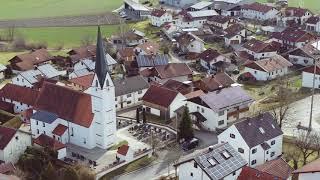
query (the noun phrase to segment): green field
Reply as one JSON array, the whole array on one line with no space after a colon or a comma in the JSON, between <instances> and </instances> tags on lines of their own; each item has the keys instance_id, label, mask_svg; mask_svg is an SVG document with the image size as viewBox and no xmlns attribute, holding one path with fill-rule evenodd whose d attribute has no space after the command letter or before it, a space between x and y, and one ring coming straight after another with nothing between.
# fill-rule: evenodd
<instances>
[{"instance_id":1,"label":"green field","mask_svg":"<svg viewBox=\"0 0 320 180\"><path fill-rule=\"evenodd\" d=\"M320 5L318 0L302 0L303 3L302 4L303 7L311 10L314 12L320 12ZM300 5L300 0L288 0L289 7L290 6L295 7L299 7ZM264 3L268 1L266 0L257 0L257 2L262 2Z\"/></svg>"},{"instance_id":2,"label":"green field","mask_svg":"<svg viewBox=\"0 0 320 180\"><path fill-rule=\"evenodd\" d=\"M0 19L13 19L36 18L46 17L67 16L76 15L93 14L102 13L107 11L111 11L118 8L122 4L123 0L0 0Z\"/></svg>"}]
</instances>

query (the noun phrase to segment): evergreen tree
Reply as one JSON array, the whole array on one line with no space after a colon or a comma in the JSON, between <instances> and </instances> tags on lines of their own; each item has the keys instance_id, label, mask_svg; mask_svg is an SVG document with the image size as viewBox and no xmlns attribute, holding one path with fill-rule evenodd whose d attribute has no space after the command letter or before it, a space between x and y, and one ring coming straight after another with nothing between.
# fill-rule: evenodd
<instances>
[{"instance_id":1,"label":"evergreen tree","mask_svg":"<svg viewBox=\"0 0 320 180\"><path fill-rule=\"evenodd\" d=\"M139 113L139 108L137 108L136 111L136 122L139 123L140 123L140 113L139 115L140 111Z\"/></svg>"},{"instance_id":2,"label":"evergreen tree","mask_svg":"<svg viewBox=\"0 0 320 180\"><path fill-rule=\"evenodd\" d=\"M192 123L189 113L189 111L188 107L185 107L182 117L179 127L179 132L178 130L179 138L179 139L183 139L188 140L192 139L194 136L193 132Z\"/></svg>"},{"instance_id":3,"label":"evergreen tree","mask_svg":"<svg viewBox=\"0 0 320 180\"><path fill-rule=\"evenodd\" d=\"M143 124L147 123L146 114L146 112L144 108L143 109L142 113L143 112L142 116L143 114Z\"/></svg>"}]
</instances>

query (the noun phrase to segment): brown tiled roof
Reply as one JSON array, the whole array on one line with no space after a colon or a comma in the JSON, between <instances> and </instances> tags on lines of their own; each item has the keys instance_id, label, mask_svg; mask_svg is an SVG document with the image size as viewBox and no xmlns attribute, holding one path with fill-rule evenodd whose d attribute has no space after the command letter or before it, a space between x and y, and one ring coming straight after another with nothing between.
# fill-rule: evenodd
<instances>
[{"instance_id":1,"label":"brown tiled roof","mask_svg":"<svg viewBox=\"0 0 320 180\"><path fill-rule=\"evenodd\" d=\"M256 169L246 166L244 167L243 167L240 174L237 179L238 180L274 180L279 178L277 177L272 175L264 172L262 172Z\"/></svg>"},{"instance_id":2,"label":"brown tiled roof","mask_svg":"<svg viewBox=\"0 0 320 180\"><path fill-rule=\"evenodd\" d=\"M216 15L214 15L210 17L209 16L208 21L218 22L217 23L223 24L229 22L232 18L228 16Z\"/></svg>"},{"instance_id":3,"label":"brown tiled roof","mask_svg":"<svg viewBox=\"0 0 320 180\"><path fill-rule=\"evenodd\" d=\"M249 10L251 10L261 12L266 13L273 9L273 7L269 6L259 3L255 3L257 2L250 4L246 4L242 6L242 9Z\"/></svg>"},{"instance_id":4,"label":"brown tiled roof","mask_svg":"<svg viewBox=\"0 0 320 180\"><path fill-rule=\"evenodd\" d=\"M223 88L232 86L230 85L234 83L235 83L231 78L230 76L225 73L221 72L222 73L217 73L216 75L204 78L196 83L195 83L198 88L208 92L214 91Z\"/></svg>"},{"instance_id":5,"label":"brown tiled roof","mask_svg":"<svg viewBox=\"0 0 320 180\"><path fill-rule=\"evenodd\" d=\"M214 50L210 48L202 52L199 56L199 58L207 62L210 62L215 59L221 55L217 50Z\"/></svg>"},{"instance_id":6,"label":"brown tiled roof","mask_svg":"<svg viewBox=\"0 0 320 180\"><path fill-rule=\"evenodd\" d=\"M166 10L162 9L155 9L151 12L151 16L161 17L162 16L166 13Z\"/></svg>"},{"instance_id":7,"label":"brown tiled roof","mask_svg":"<svg viewBox=\"0 0 320 180\"><path fill-rule=\"evenodd\" d=\"M245 48L256 53L269 52L275 52L278 50L270 44L268 43L266 43L262 41L254 39L252 39L250 40L243 45L243 48Z\"/></svg>"},{"instance_id":8,"label":"brown tiled roof","mask_svg":"<svg viewBox=\"0 0 320 180\"><path fill-rule=\"evenodd\" d=\"M0 91L0 97L6 98L9 99L29 105L33 105L38 94L38 91L37 91L33 89L21 86L15 85L16 84L7 83Z\"/></svg>"},{"instance_id":9,"label":"brown tiled roof","mask_svg":"<svg viewBox=\"0 0 320 180\"><path fill-rule=\"evenodd\" d=\"M153 55L158 53L159 49L159 44L158 44L151 42L146 42L142 44L139 44L137 47L141 49L148 55Z\"/></svg>"},{"instance_id":10,"label":"brown tiled roof","mask_svg":"<svg viewBox=\"0 0 320 180\"><path fill-rule=\"evenodd\" d=\"M254 56L250 54L246 51L236 51L235 54L240 58L246 60L254 60Z\"/></svg>"},{"instance_id":11,"label":"brown tiled roof","mask_svg":"<svg viewBox=\"0 0 320 180\"><path fill-rule=\"evenodd\" d=\"M302 70L304 72L312 73L313 75L314 71L314 66L309 66L311 67L307 67ZM316 74L320 75L318 74L320 74L320 66L318 65L317 64L316 70Z\"/></svg>"},{"instance_id":12,"label":"brown tiled roof","mask_svg":"<svg viewBox=\"0 0 320 180\"><path fill-rule=\"evenodd\" d=\"M37 137L37 138L33 140L34 143L42 147L48 147L53 149L54 150L59 150L65 148L66 146L60 142L44 134L41 134L41 135Z\"/></svg>"},{"instance_id":13,"label":"brown tiled roof","mask_svg":"<svg viewBox=\"0 0 320 180\"><path fill-rule=\"evenodd\" d=\"M123 146L119 147L117 153L122 155L125 156L126 156L129 149L129 146L127 145L121 145Z\"/></svg>"},{"instance_id":14,"label":"brown tiled roof","mask_svg":"<svg viewBox=\"0 0 320 180\"><path fill-rule=\"evenodd\" d=\"M34 68L34 65L40 64L50 60L51 57L46 49L36 49L38 50L34 50L28 53L18 55L9 60L12 66L12 68L20 71L24 71L29 70Z\"/></svg>"},{"instance_id":15,"label":"brown tiled roof","mask_svg":"<svg viewBox=\"0 0 320 180\"><path fill-rule=\"evenodd\" d=\"M128 47L125 48L120 50L119 49L119 53L122 58L126 57L130 57L135 56L135 53L134 48Z\"/></svg>"},{"instance_id":16,"label":"brown tiled roof","mask_svg":"<svg viewBox=\"0 0 320 180\"><path fill-rule=\"evenodd\" d=\"M144 95L142 99L143 101L161 106L167 108L169 107L178 94L178 92L167 88L156 86L152 85L147 91Z\"/></svg>"},{"instance_id":17,"label":"brown tiled roof","mask_svg":"<svg viewBox=\"0 0 320 180\"><path fill-rule=\"evenodd\" d=\"M292 66L293 64L281 56L280 55L276 55L276 56L269 58L257 61L252 61L252 62L245 65L245 67L246 67L259 70L261 71L270 72L277 70L283 69L283 68Z\"/></svg>"},{"instance_id":18,"label":"brown tiled roof","mask_svg":"<svg viewBox=\"0 0 320 180\"><path fill-rule=\"evenodd\" d=\"M287 27L284 31L280 32L274 32L271 37L274 38L285 41L292 42L307 42L312 40L316 38L311 34L306 31L300 29Z\"/></svg>"},{"instance_id":19,"label":"brown tiled roof","mask_svg":"<svg viewBox=\"0 0 320 180\"><path fill-rule=\"evenodd\" d=\"M92 85L93 77L94 79L94 74L92 73L87 75L86 75L70 79L69 82L76 84L86 89L90 87Z\"/></svg>"},{"instance_id":20,"label":"brown tiled roof","mask_svg":"<svg viewBox=\"0 0 320 180\"><path fill-rule=\"evenodd\" d=\"M163 79L176 77L183 76L192 75L192 72L188 65L184 63L169 63L168 65L164 65L156 66L155 69L156 71L158 76Z\"/></svg>"},{"instance_id":21,"label":"brown tiled roof","mask_svg":"<svg viewBox=\"0 0 320 180\"><path fill-rule=\"evenodd\" d=\"M190 84L186 84L179 81L174 80L170 79L161 86L172 90L177 91L184 95L185 94L187 94L191 92L192 90L192 88Z\"/></svg>"},{"instance_id":22,"label":"brown tiled roof","mask_svg":"<svg viewBox=\"0 0 320 180\"><path fill-rule=\"evenodd\" d=\"M245 29L243 25L239 24L234 24L230 26L224 30L225 34L226 37L229 38L230 38L236 35L241 31L244 29Z\"/></svg>"},{"instance_id":23,"label":"brown tiled roof","mask_svg":"<svg viewBox=\"0 0 320 180\"><path fill-rule=\"evenodd\" d=\"M289 52L288 54L291 55L306 57L313 58L315 57L315 55L320 53L320 51L316 49L316 48L309 44L306 45L300 48L297 48Z\"/></svg>"},{"instance_id":24,"label":"brown tiled roof","mask_svg":"<svg viewBox=\"0 0 320 180\"><path fill-rule=\"evenodd\" d=\"M294 171L293 174L306 173L311 173L320 172L320 158L318 159L313 161Z\"/></svg>"},{"instance_id":25,"label":"brown tiled roof","mask_svg":"<svg viewBox=\"0 0 320 180\"><path fill-rule=\"evenodd\" d=\"M37 110L43 110L49 112L54 113L63 119L79 125L86 127L90 127L93 119L92 106L91 96L87 94L77 91L73 90L69 88L49 83L45 83L41 89L35 103L34 108Z\"/></svg>"},{"instance_id":26,"label":"brown tiled roof","mask_svg":"<svg viewBox=\"0 0 320 180\"><path fill-rule=\"evenodd\" d=\"M198 91L194 91L184 95L187 99L189 99L197 97L201 95L206 94L201 90L196 90Z\"/></svg>"},{"instance_id":27,"label":"brown tiled roof","mask_svg":"<svg viewBox=\"0 0 320 180\"><path fill-rule=\"evenodd\" d=\"M53 129L52 133L59 136L62 136L68 128L67 126L60 124L58 124L54 130Z\"/></svg>"},{"instance_id":28,"label":"brown tiled roof","mask_svg":"<svg viewBox=\"0 0 320 180\"><path fill-rule=\"evenodd\" d=\"M177 40L178 43L183 46L187 46L192 42L196 40L196 38L193 34L189 33L184 33L178 37Z\"/></svg>"},{"instance_id":29,"label":"brown tiled roof","mask_svg":"<svg viewBox=\"0 0 320 180\"><path fill-rule=\"evenodd\" d=\"M11 103L4 101L0 100L0 109L10 113L14 113L14 105L15 104Z\"/></svg>"},{"instance_id":30,"label":"brown tiled roof","mask_svg":"<svg viewBox=\"0 0 320 180\"><path fill-rule=\"evenodd\" d=\"M313 16L309 18L306 22L308 24L314 24L314 25L318 23L320 21L320 17L318 16Z\"/></svg>"},{"instance_id":31,"label":"brown tiled roof","mask_svg":"<svg viewBox=\"0 0 320 180\"><path fill-rule=\"evenodd\" d=\"M283 15L287 16L291 16L300 17L304 16L307 11L309 11L311 13L308 9L306 9L298 7L287 7L285 10L285 14Z\"/></svg>"},{"instance_id":32,"label":"brown tiled roof","mask_svg":"<svg viewBox=\"0 0 320 180\"><path fill-rule=\"evenodd\" d=\"M280 177L282 179L288 179L290 176L293 170L290 166L285 160L281 158L279 158L272 160L268 161L261 165L256 166L255 169L256 169L262 172L265 172L274 176Z\"/></svg>"},{"instance_id":33,"label":"brown tiled roof","mask_svg":"<svg viewBox=\"0 0 320 180\"><path fill-rule=\"evenodd\" d=\"M16 130L14 129L2 126L0 126L0 149L3 150L4 150L4 149L8 144L14 136L16 132Z\"/></svg>"}]
</instances>

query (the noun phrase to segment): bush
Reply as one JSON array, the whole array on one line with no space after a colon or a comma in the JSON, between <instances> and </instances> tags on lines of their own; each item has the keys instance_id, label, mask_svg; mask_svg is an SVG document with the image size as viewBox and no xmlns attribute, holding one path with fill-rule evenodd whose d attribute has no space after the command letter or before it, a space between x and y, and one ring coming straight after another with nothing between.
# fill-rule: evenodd
<instances>
[{"instance_id":1,"label":"bush","mask_svg":"<svg viewBox=\"0 0 320 180\"><path fill-rule=\"evenodd\" d=\"M26 49L26 43L24 38L23 37L20 37L16 38L13 42L13 49L15 50L19 50Z\"/></svg>"}]
</instances>

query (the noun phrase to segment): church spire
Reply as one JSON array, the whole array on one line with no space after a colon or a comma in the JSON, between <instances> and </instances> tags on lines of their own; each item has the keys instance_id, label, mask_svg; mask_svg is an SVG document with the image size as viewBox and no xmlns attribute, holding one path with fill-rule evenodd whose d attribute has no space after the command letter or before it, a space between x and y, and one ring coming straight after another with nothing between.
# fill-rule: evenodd
<instances>
[{"instance_id":1,"label":"church spire","mask_svg":"<svg viewBox=\"0 0 320 180\"><path fill-rule=\"evenodd\" d=\"M96 51L96 57L95 68L95 72L96 74L101 87L102 89L104 85L104 84L108 71L108 67L105 55L103 42L101 34L100 26L98 26L97 44Z\"/></svg>"}]
</instances>

